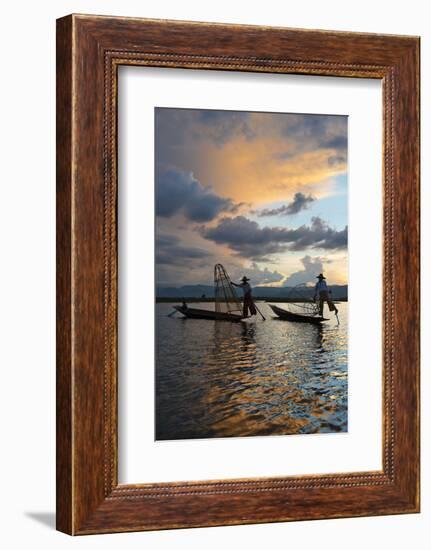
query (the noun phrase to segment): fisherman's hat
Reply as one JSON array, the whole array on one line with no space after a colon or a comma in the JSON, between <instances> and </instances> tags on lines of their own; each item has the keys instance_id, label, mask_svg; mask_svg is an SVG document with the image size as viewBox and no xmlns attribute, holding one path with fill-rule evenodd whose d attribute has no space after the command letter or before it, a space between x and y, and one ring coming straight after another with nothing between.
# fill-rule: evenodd
<instances>
[{"instance_id":1,"label":"fisherman's hat","mask_svg":"<svg viewBox=\"0 0 431 550\"><path fill-rule=\"evenodd\" d=\"M321 272L316 278L321 279L326 279Z\"/></svg>"},{"instance_id":2,"label":"fisherman's hat","mask_svg":"<svg viewBox=\"0 0 431 550\"><path fill-rule=\"evenodd\" d=\"M244 275L241 280L245 282L249 281L251 279L248 278Z\"/></svg>"}]
</instances>

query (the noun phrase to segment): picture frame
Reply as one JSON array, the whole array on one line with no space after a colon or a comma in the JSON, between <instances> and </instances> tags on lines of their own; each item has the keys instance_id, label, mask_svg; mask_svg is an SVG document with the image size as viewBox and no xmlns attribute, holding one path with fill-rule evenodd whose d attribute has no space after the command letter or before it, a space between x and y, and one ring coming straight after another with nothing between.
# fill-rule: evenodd
<instances>
[{"instance_id":1,"label":"picture frame","mask_svg":"<svg viewBox=\"0 0 431 550\"><path fill-rule=\"evenodd\" d=\"M57 529L72 535L377 515L419 512L419 76L419 37L368 34L82 15L71 15L57 20ZM117 229L117 77L119 65L182 68L381 79L383 88L383 243L383 430L381 471L318 474L271 478L151 483L130 485L118 484Z\"/></svg>"}]
</instances>

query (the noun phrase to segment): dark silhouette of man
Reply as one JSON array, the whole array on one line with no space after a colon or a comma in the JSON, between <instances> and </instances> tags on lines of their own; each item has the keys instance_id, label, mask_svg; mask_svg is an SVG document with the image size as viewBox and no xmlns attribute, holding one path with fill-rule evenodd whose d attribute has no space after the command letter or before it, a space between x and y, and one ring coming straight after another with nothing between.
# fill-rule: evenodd
<instances>
[{"instance_id":1,"label":"dark silhouette of man","mask_svg":"<svg viewBox=\"0 0 431 550\"><path fill-rule=\"evenodd\" d=\"M326 280L322 273L317 276L318 281L315 286L315 291L314 300L319 299L319 312L321 317L323 316L324 304L326 302L330 311L335 311L335 314L339 313L335 305L331 300L329 296L330 292L327 285Z\"/></svg>"},{"instance_id":2,"label":"dark silhouette of man","mask_svg":"<svg viewBox=\"0 0 431 550\"><path fill-rule=\"evenodd\" d=\"M257 311L252 298L252 289L249 283L250 279L245 276L243 276L241 280L242 282L239 284L232 282L233 285L242 289L243 291L243 318L248 317L250 311L250 315L256 315Z\"/></svg>"}]
</instances>

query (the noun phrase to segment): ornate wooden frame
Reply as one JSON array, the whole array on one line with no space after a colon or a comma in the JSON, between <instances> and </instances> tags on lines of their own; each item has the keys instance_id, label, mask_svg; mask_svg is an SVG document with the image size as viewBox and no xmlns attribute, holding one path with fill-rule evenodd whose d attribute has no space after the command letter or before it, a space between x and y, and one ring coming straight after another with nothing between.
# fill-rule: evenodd
<instances>
[{"instance_id":1,"label":"ornate wooden frame","mask_svg":"<svg viewBox=\"0 0 431 550\"><path fill-rule=\"evenodd\" d=\"M57 529L70 534L79 534L282 521L419 512L419 58L419 38L413 37L122 18L72 15L57 21L57 474ZM116 113L117 67L124 64L133 65L375 78L383 81L384 121L384 209L383 410L383 470L337 474L198 482L119 485L117 478L117 344L116 161Z\"/></svg>"}]
</instances>

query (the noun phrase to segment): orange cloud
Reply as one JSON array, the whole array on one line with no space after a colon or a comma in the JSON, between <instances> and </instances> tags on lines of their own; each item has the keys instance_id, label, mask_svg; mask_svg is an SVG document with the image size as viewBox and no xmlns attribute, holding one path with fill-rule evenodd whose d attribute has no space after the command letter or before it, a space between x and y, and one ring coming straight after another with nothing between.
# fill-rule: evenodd
<instances>
[{"instance_id":1,"label":"orange cloud","mask_svg":"<svg viewBox=\"0 0 431 550\"><path fill-rule=\"evenodd\" d=\"M345 162L332 163L328 162L333 152L329 149L319 149L299 153L290 158L279 158L285 149L285 143L280 139L269 138L248 140L240 136L220 147L210 143L200 143L194 174L199 180L211 183L218 194L238 202L248 202L255 205L292 198L296 192L312 193L317 198L325 196L331 193L333 186L331 178L345 172L347 167Z\"/></svg>"}]
</instances>

